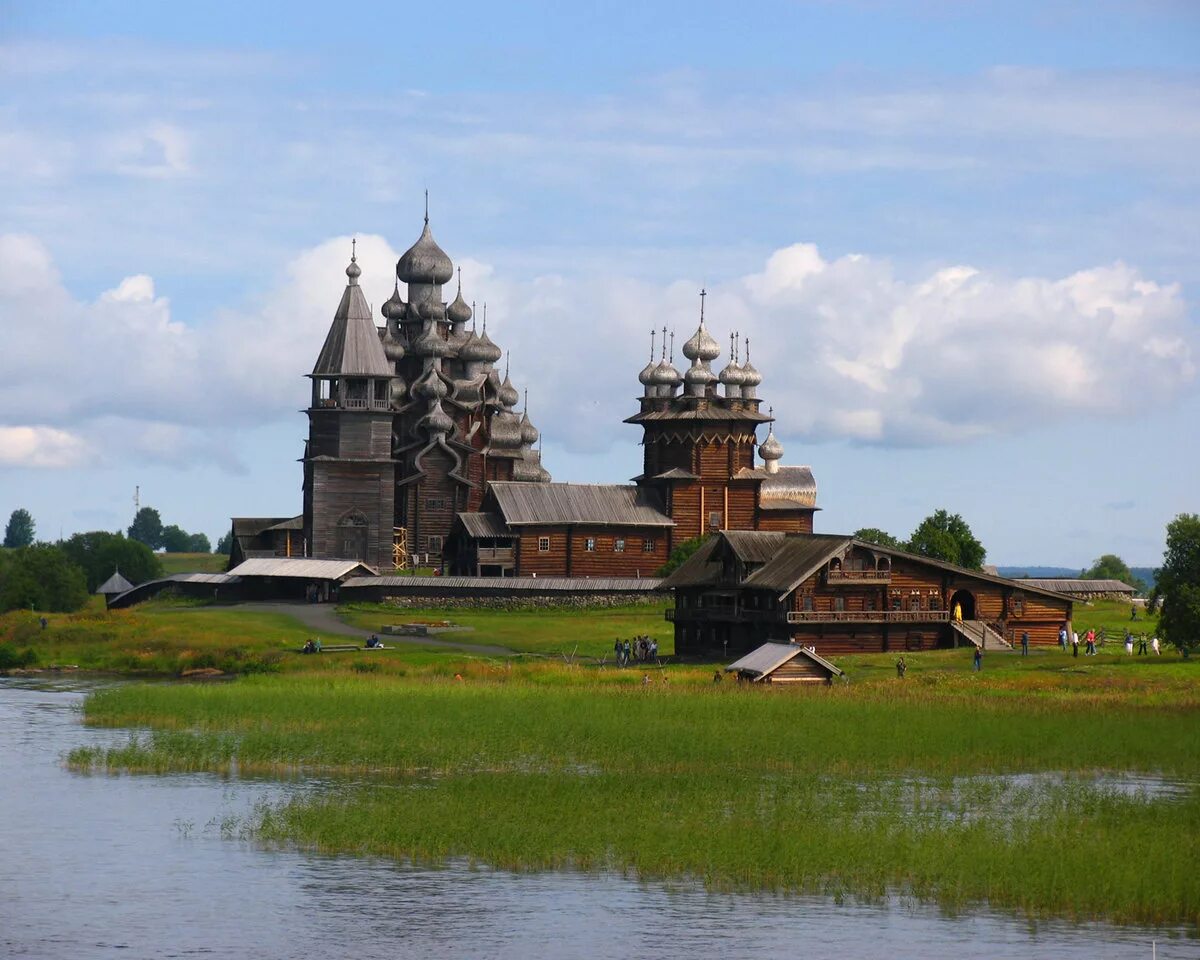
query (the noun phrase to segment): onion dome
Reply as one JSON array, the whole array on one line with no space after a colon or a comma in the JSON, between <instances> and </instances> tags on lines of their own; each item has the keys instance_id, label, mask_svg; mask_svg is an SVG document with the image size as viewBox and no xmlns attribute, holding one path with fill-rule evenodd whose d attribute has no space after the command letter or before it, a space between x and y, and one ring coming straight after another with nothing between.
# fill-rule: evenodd
<instances>
[{"instance_id":1,"label":"onion dome","mask_svg":"<svg viewBox=\"0 0 1200 960\"><path fill-rule=\"evenodd\" d=\"M453 275L453 266L450 259L432 237L427 216L420 238L399 259L396 266L397 279L407 283L428 284L441 284L450 280Z\"/></svg>"},{"instance_id":2,"label":"onion dome","mask_svg":"<svg viewBox=\"0 0 1200 960\"><path fill-rule=\"evenodd\" d=\"M699 327L693 336L686 341L682 348L683 355L688 359L693 361L697 360L710 361L718 357L720 353L719 343L707 332L702 319Z\"/></svg>"},{"instance_id":3,"label":"onion dome","mask_svg":"<svg viewBox=\"0 0 1200 960\"><path fill-rule=\"evenodd\" d=\"M411 347L412 353L419 357L445 357L451 352L451 345L439 335L435 327L431 323Z\"/></svg>"},{"instance_id":4,"label":"onion dome","mask_svg":"<svg viewBox=\"0 0 1200 960\"><path fill-rule=\"evenodd\" d=\"M524 413L521 420L521 434L523 443L530 445L535 444L538 440L540 435L538 430L534 426L530 420L527 413Z\"/></svg>"},{"instance_id":5,"label":"onion dome","mask_svg":"<svg viewBox=\"0 0 1200 960\"><path fill-rule=\"evenodd\" d=\"M655 363L653 359L655 351L655 345L654 343L656 331L651 330L651 344L650 349L649 362L638 375L639 382L645 387L649 387L654 384L654 380L653 376L655 368Z\"/></svg>"},{"instance_id":6,"label":"onion dome","mask_svg":"<svg viewBox=\"0 0 1200 960\"><path fill-rule=\"evenodd\" d=\"M500 359L504 352L489 338L485 327L479 338L480 347L483 352L483 361L490 363L494 363Z\"/></svg>"},{"instance_id":7,"label":"onion dome","mask_svg":"<svg viewBox=\"0 0 1200 960\"><path fill-rule=\"evenodd\" d=\"M655 368L653 375L653 383L659 386L665 386L669 388L673 388L682 382L682 378L678 370L668 361L664 357Z\"/></svg>"},{"instance_id":8,"label":"onion dome","mask_svg":"<svg viewBox=\"0 0 1200 960\"><path fill-rule=\"evenodd\" d=\"M436 301L423 301L418 308L418 313L422 320L436 320L440 321L446 319L446 308L444 304Z\"/></svg>"},{"instance_id":9,"label":"onion dome","mask_svg":"<svg viewBox=\"0 0 1200 960\"><path fill-rule=\"evenodd\" d=\"M470 333L460 347L458 353L459 359L467 363L492 362L487 358L491 357L491 352L473 328Z\"/></svg>"},{"instance_id":10,"label":"onion dome","mask_svg":"<svg viewBox=\"0 0 1200 960\"><path fill-rule=\"evenodd\" d=\"M382 338L382 342L385 355L389 361L394 363L402 359L406 354L404 346L400 340L393 335L389 326Z\"/></svg>"},{"instance_id":11,"label":"onion dome","mask_svg":"<svg viewBox=\"0 0 1200 960\"><path fill-rule=\"evenodd\" d=\"M522 446L521 429L520 422L515 413L506 410L495 413L490 420L489 429L489 444L498 449L516 450Z\"/></svg>"},{"instance_id":12,"label":"onion dome","mask_svg":"<svg viewBox=\"0 0 1200 960\"><path fill-rule=\"evenodd\" d=\"M498 399L507 408L513 407L519 398L519 395L507 373L497 393Z\"/></svg>"},{"instance_id":13,"label":"onion dome","mask_svg":"<svg viewBox=\"0 0 1200 960\"><path fill-rule=\"evenodd\" d=\"M399 293L398 286L398 282L395 283L393 294L381 306L380 310L381 314L385 320L399 320L404 316L405 310L405 304Z\"/></svg>"},{"instance_id":14,"label":"onion dome","mask_svg":"<svg viewBox=\"0 0 1200 960\"><path fill-rule=\"evenodd\" d=\"M737 355L735 347L736 339L736 334L731 334L730 340L731 344L730 357L728 363L721 371L719 375L720 382L728 388L736 388L732 392L727 390L727 395L736 396L740 395L740 388L744 381L744 374L737 362Z\"/></svg>"},{"instance_id":15,"label":"onion dome","mask_svg":"<svg viewBox=\"0 0 1200 960\"><path fill-rule=\"evenodd\" d=\"M687 385L695 385L706 386L717 380L717 375L712 372L702 361L696 359L684 374L684 380Z\"/></svg>"},{"instance_id":16,"label":"onion dome","mask_svg":"<svg viewBox=\"0 0 1200 960\"><path fill-rule=\"evenodd\" d=\"M404 381L401 378L397 377L391 380L389 387L389 398L392 405L398 407L402 402L407 391Z\"/></svg>"},{"instance_id":17,"label":"onion dome","mask_svg":"<svg viewBox=\"0 0 1200 960\"><path fill-rule=\"evenodd\" d=\"M782 445L774 435L772 426L769 430L767 437L759 447L759 456L769 465L773 462L780 460L783 456L784 451Z\"/></svg>"},{"instance_id":18,"label":"onion dome","mask_svg":"<svg viewBox=\"0 0 1200 960\"><path fill-rule=\"evenodd\" d=\"M356 244L356 239L352 239L352 256L351 261L345 271L350 284L355 285L362 273L361 268L357 265L355 248Z\"/></svg>"},{"instance_id":19,"label":"onion dome","mask_svg":"<svg viewBox=\"0 0 1200 960\"><path fill-rule=\"evenodd\" d=\"M448 395L449 389L447 385L432 367L424 375L413 384L412 390L415 395L429 399L439 400Z\"/></svg>"},{"instance_id":20,"label":"onion dome","mask_svg":"<svg viewBox=\"0 0 1200 960\"><path fill-rule=\"evenodd\" d=\"M747 358L745 363L741 366L743 377L743 386L753 388L759 386L762 382L763 378L761 374L750 362L750 342L748 337L745 341Z\"/></svg>"},{"instance_id":21,"label":"onion dome","mask_svg":"<svg viewBox=\"0 0 1200 960\"><path fill-rule=\"evenodd\" d=\"M458 287L455 299L447 308L447 317L453 324L464 324L472 319L473 312L462 297L461 268L458 269Z\"/></svg>"},{"instance_id":22,"label":"onion dome","mask_svg":"<svg viewBox=\"0 0 1200 960\"><path fill-rule=\"evenodd\" d=\"M451 431L454 426L453 420L442 407L440 400L435 400L430 404L429 412L418 421L418 426L426 429L431 433L445 434Z\"/></svg>"}]
</instances>

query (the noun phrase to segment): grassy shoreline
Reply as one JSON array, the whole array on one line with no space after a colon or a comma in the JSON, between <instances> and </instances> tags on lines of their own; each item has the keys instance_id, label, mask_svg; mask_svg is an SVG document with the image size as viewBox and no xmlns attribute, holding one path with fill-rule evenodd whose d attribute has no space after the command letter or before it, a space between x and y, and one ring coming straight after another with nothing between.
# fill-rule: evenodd
<instances>
[{"instance_id":1,"label":"grassy shoreline","mask_svg":"<svg viewBox=\"0 0 1200 960\"><path fill-rule=\"evenodd\" d=\"M1161 701L1149 671L1121 687L1120 700L1019 693L1012 677L977 678L966 673L935 683L870 681L848 687L799 691L712 685L699 670L645 688L635 674L540 664L509 670L497 665L458 682L431 665L404 676L260 675L221 685L136 685L100 691L85 703L87 723L150 728L114 750L76 750L68 760L75 769L151 773L181 771L354 778L345 787L325 789L259 812L248 826L252 837L330 852L436 861L464 856L509 869L618 870L647 879L690 878L721 888L879 897L894 890L959 909L985 902L1035 916L1101 918L1120 923L1200 925L1200 732L1194 700L1183 694ZM1173 797L1110 789L1101 775L1115 771L1164 776L1181 782Z\"/></svg>"},{"instance_id":2,"label":"grassy shoreline","mask_svg":"<svg viewBox=\"0 0 1200 960\"><path fill-rule=\"evenodd\" d=\"M448 619L476 627L464 639L532 650L512 658L397 646L381 652L305 657L293 653L313 631L282 613L153 603L135 610L52 617L45 631L31 614L0 617L0 647L32 650L40 663L75 662L87 669L166 677L205 663L238 675L228 683L130 683L97 691L84 702L85 723L139 731L115 749L76 749L67 760L74 770L162 774L184 771L321 779L321 788L255 814L246 825L250 837L331 852L436 862L459 857L512 869L618 870L647 879L693 879L715 888L801 892L874 898L897 892L962 910L983 902L1025 914L1200 927L1200 662L1124 655L1116 645L1092 659L1039 648L1028 658L994 652L974 674L969 650L912 653L906 679L895 678L895 653L838 658L851 683L805 690L713 684L713 663L622 669L598 662L616 634L655 633L665 625L657 605L612 611L415 611L373 607L344 610L348 619L370 629L402 619ZM1166 794L1113 783L1125 774L1166 778L1180 785Z\"/></svg>"}]
</instances>

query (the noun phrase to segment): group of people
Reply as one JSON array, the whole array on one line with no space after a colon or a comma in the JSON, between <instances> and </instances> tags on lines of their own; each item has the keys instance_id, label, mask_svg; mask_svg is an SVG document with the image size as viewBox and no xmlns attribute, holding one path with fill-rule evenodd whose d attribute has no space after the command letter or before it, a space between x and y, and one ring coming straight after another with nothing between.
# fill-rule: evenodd
<instances>
[{"instance_id":1,"label":"group of people","mask_svg":"<svg viewBox=\"0 0 1200 960\"><path fill-rule=\"evenodd\" d=\"M305 643L301 651L304 654L311 654L320 653L322 648L320 638L310 638Z\"/></svg>"},{"instance_id":2,"label":"group of people","mask_svg":"<svg viewBox=\"0 0 1200 960\"><path fill-rule=\"evenodd\" d=\"M1103 628L1098 632L1092 627L1083 635L1084 656L1097 656L1097 644L1105 643L1105 632ZM1059 630L1059 647L1065 652L1069 643L1074 657L1078 657L1081 638L1078 632L1074 631L1069 635L1065 626ZM1161 655L1161 644L1156 634L1148 640L1143 632L1137 639L1137 655L1147 655L1150 650L1155 655ZM1124 643L1125 651L1129 656L1135 653L1135 638L1128 628L1125 632Z\"/></svg>"},{"instance_id":3,"label":"group of people","mask_svg":"<svg viewBox=\"0 0 1200 960\"><path fill-rule=\"evenodd\" d=\"M638 636L631 640L627 639L623 641L618 637L614 643L614 651L618 665L623 667L632 662L645 663L658 662L658 641L646 636Z\"/></svg>"}]
</instances>

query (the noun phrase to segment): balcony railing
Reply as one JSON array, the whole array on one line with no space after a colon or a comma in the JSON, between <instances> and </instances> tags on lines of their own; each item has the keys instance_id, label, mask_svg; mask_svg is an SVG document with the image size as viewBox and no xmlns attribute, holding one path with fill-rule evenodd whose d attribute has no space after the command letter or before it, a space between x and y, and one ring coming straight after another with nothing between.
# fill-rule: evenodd
<instances>
[{"instance_id":1,"label":"balcony railing","mask_svg":"<svg viewBox=\"0 0 1200 960\"><path fill-rule=\"evenodd\" d=\"M385 410L389 409L389 401L381 399L345 398L342 402L343 406L348 409L362 409Z\"/></svg>"},{"instance_id":2,"label":"balcony railing","mask_svg":"<svg viewBox=\"0 0 1200 960\"><path fill-rule=\"evenodd\" d=\"M490 561L514 561L515 557L515 552L513 547L479 547L477 550L477 558L479 562Z\"/></svg>"},{"instance_id":3,"label":"balcony railing","mask_svg":"<svg viewBox=\"0 0 1200 960\"><path fill-rule=\"evenodd\" d=\"M885 584L890 583L891 575L891 570L849 569L841 569L839 570L827 570L826 575L826 582L832 585L839 584Z\"/></svg>"},{"instance_id":4,"label":"balcony railing","mask_svg":"<svg viewBox=\"0 0 1200 960\"><path fill-rule=\"evenodd\" d=\"M781 621L785 612L783 609L767 609L738 606L700 606L702 607L668 608L665 612L665 619L670 622L681 620L727 620L731 621L764 620Z\"/></svg>"},{"instance_id":5,"label":"balcony railing","mask_svg":"<svg viewBox=\"0 0 1200 960\"><path fill-rule=\"evenodd\" d=\"M862 622L879 623L936 623L945 622L950 619L949 611L938 610L916 611L872 611L868 610L814 611L789 611L786 618L788 623Z\"/></svg>"}]
</instances>

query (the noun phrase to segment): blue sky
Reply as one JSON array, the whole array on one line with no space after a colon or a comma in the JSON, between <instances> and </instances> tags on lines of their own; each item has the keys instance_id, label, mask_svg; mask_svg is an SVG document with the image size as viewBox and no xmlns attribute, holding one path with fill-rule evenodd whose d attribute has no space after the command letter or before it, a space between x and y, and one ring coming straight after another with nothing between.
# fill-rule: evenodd
<instances>
[{"instance_id":1,"label":"blue sky","mask_svg":"<svg viewBox=\"0 0 1200 960\"><path fill-rule=\"evenodd\" d=\"M391 262L419 233L423 189L430 189L434 234L463 271L467 299L488 300L491 323L529 397L555 479L620 481L639 472L636 430L626 426L652 326L694 330L698 288L707 284L712 328L749 334L789 462L813 465L826 532L878 525L902 535L938 506L963 513L998 563L1084 564L1110 550L1139 565L1158 562L1166 521L1198 503L1200 224L1200 8L1184 3L863 3L431 5L56 3L0 5L0 327L0 513L28 506L44 536L129 523L134 485L168 520L217 536L231 515L298 513L304 380L340 294L349 236L360 236L365 287L377 304L390 292Z\"/></svg>"}]
</instances>

